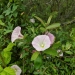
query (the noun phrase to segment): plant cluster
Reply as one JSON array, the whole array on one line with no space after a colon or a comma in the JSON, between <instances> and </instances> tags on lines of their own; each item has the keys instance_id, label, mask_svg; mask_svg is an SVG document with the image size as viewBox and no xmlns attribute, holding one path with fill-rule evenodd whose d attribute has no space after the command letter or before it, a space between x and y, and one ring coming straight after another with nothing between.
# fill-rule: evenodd
<instances>
[{"instance_id":1,"label":"plant cluster","mask_svg":"<svg viewBox=\"0 0 75 75\"><path fill-rule=\"evenodd\" d=\"M74 0L73 1L69 0L5 0L0 0L0 75L75 75L75 36L75 24L74 26L75 19L74 17L75 13L73 12L75 7Z\"/></svg>"}]
</instances>

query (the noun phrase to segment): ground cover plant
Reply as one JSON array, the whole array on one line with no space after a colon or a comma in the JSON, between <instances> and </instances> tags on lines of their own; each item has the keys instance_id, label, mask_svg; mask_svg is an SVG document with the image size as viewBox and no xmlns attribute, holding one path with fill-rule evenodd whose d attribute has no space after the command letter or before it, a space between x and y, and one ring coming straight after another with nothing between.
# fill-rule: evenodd
<instances>
[{"instance_id":1,"label":"ground cover plant","mask_svg":"<svg viewBox=\"0 0 75 75\"><path fill-rule=\"evenodd\" d=\"M0 75L75 75L75 36L75 18L74 14L75 16L74 10L75 12L75 0L36 0L0 0Z\"/></svg>"}]
</instances>

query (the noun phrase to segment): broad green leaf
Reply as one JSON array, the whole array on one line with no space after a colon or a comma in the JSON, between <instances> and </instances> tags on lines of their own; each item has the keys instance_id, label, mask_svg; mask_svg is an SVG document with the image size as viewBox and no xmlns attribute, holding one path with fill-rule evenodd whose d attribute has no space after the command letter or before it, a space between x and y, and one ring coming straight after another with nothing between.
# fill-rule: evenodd
<instances>
[{"instance_id":1,"label":"broad green leaf","mask_svg":"<svg viewBox=\"0 0 75 75\"><path fill-rule=\"evenodd\" d=\"M54 23L50 25L45 29L51 29L56 28L60 26L60 23Z\"/></svg>"},{"instance_id":2,"label":"broad green leaf","mask_svg":"<svg viewBox=\"0 0 75 75\"><path fill-rule=\"evenodd\" d=\"M54 49L60 48L58 47L62 44L60 43L62 42L58 41L57 42L53 44L51 48Z\"/></svg>"},{"instance_id":3,"label":"broad green leaf","mask_svg":"<svg viewBox=\"0 0 75 75\"><path fill-rule=\"evenodd\" d=\"M4 52L3 50L2 55L3 59L6 65L7 64L9 63L11 59L11 54L13 53L9 52Z\"/></svg>"},{"instance_id":4,"label":"broad green leaf","mask_svg":"<svg viewBox=\"0 0 75 75\"><path fill-rule=\"evenodd\" d=\"M13 4L12 11L12 13L17 9L18 5Z\"/></svg>"},{"instance_id":5,"label":"broad green leaf","mask_svg":"<svg viewBox=\"0 0 75 75\"><path fill-rule=\"evenodd\" d=\"M74 54L70 51L65 51L65 53L70 54Z\"/></svg>"},{"instance_id":6,"label":"broad green leaf","mask_svg":"<svg viewBox=\"0 0 75 75\"><path fill-rule=\"evenodd\" d=\"M31 58L31 61L35 60L38 56L39 54L39 52L37 51L35 52L34 52Z\"/></svg>"},{"instance_id":7,"label":"broad green leaf","mask_svg":"<svg viewBox=\"0 0 75 75\"><path fill-rule=\"evenodd\" d=\"M68 41L66 44L66 50L70 49L71 45Z\"/></svg>"},{"instance_id":8,"label":"broad green leaf","mask_svg":"<svg viewBox=\"0 0 75 75\"><path fill-rule=\"evenodd\" d=\"M44 21L40 18L36 16L33 16L40 21L43 25L44 27L45 25Z\"/></svg>"},{"instance_id":9,"label":"broad green leaf","mask_svg":"<svg viewBox=\"0 0 75 75\"><path fill-rule=\"evenodd\" d=\"M65 56L64 61L69 62L70 62L72 58L66 58Z\"/></svg>"},{"instance_id":10,"label":"broad green leaf","mask_svg":"<svg viewBox=\"0 0 75 75\"><path fill-rule=\"evenodd\" d=\"M2 15L0 15L0 19L3 18L5 17Z\"/></svg>"},{"instance_id":11,"label":"broad green leaf","mask_svg":"<svg viewBox=\"0 0 75 75\"><path fill-rule=\"evenodd\" d=\"M13 68L7 67L4 69L4 72L6 72L6 75L16 75L15 70L11 69Z\"/></svg>"},{"instance_id":12,"label":"broad green leaf","mask_svg":"<svg viewBox=\"0 0 75 75\"><path fill-rule=\"evenodd\" d=\"M52 15L48 18L47 23L47 25L49 25L51 21L52 17Z\"/></svg>"},{"instance_id":13,"label":"broad green leaf","mask_svg":"<svg viewBox=\"0 0 75 75\"><path fill-rule=\"evenodd\" d=\"M49 54L53 56L57 56L57 50L55 50L48 48L50 49L45 50L44 53Z\"/></svg>"},{"instance_id":14,"label":"broad green leaf","mask_svg":"<svg viewBox=\"0 0 75 75\"><path fill-rule=\"evenodd\" d=\"M5 26L5 23L2 22L2 20L0 20L0 25Z\"/></svg>"},{"instance_id":15,"label":"broad green leaf","mask_svg":"<svg viewBox=\"0 0 75 75\"><path fill-rule=\"evenodd\" d=\"M5 30L4 35L8 34L9 33L13 31L11 30Z\"/></svg>"},{"instance_id":16,"label":"broad green leaf","mask_svg":"<svg viewBox=\"0 0 75 75\"><path fill-rule=\"evenodd\" d=\"M34 67L37 69L39 69L42 64L43 60L42 62L42 58L40 54L36 59L35 61L34 59Z\"/></svg>"},{"instance_id":17,"label":"broad green leaf","mask_svg":"<svg viewBox=\"0 0 75 75\"><path fill-rule=\"evenodd\" d=\"M4 71L3 70L0 74L1 75L9 75Z\"/></svg>"},{"instance_id":18,"label":"broad green leaf","mask_svg":"<svg viewBox=\"0 0 75 75\"><path fill-rule=\"evenodd\" d=\"M10 52L12 48L14 45L14 43L9 43L9 44L1 53L3 61L4 59L5 64L8 64L10 62L11 58L11 53L13 52Z\"/></svg>"},{"instance_id":19,"label":"broad green leaf","mask_svg":"<svg viewBox=\"0 0 75 75\"><path fill-rule=\"evenodd\" d=\"M4 52L11 51L12 47L16 44L12 43L8 43L10 44L4 49L2 50L6 51Z\"/></svg>"},{"instance_id":20,"label":"broad green leaf","mask_svg":"<svg viewBox=\"0 0 75 75\"><path fill-rule=\"evenodd\" d=\"M9 2L12 2L14 0L9 0Z\"/></svg>"},{"instance_id":21,"label":"broad green leaf","mask_svg":"<svg viewBox=\"0 0 75 75\"><path fill-rule=\"evenodd\" d=\"M5 13L5 16L9 15L11 12L11 8L9 8L2 13Z\"/></svg>"},{"instance_id":22,"label":"broad green leaf","mask_svg":"<svg viewBox=\"0 0 75 75\"><path fill-rule=\"evenodd\" d=\"M18 48L19 47L23 46L24 42L19 42L18 44Z\"/></svg>"},{"instance_id":23,"label":"broad green leaf","mask_svg":"<svg viewBox=\"0 0 75 75\"><path fill-rule=\"evenodd\" d=\"M0 64L0 72L4 71L3 70L2 66Z\"/></svg>"},{"instance_id":24,"label":"broad green leaf","mask_svg":"<svg viewBox=\"0 0 75 75\"><path fill-rule=\"evenodd\" d=\"M41 32L45 32L46 30L44 27L40 27L40 30Z\"/></svg>"},{"instance_id":25,"label":"broad green leaf","mask_svg":"<svg viewBox=\"0 0 75 75\"><path fill-rule=\"evenodd\" d=\"M19 12L14 12L13 15L15 17L17 17L18 13Z\"/></svg>"}]
</instances>

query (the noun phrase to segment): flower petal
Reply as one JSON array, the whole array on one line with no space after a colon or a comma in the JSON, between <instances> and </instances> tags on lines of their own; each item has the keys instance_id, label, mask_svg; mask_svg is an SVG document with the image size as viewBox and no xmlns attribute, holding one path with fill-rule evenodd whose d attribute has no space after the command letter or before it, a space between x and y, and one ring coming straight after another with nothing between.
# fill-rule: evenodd
<instances>
[{"instance_id":1,"label":"flower petal","mask_svg":"<svg viewBox=\"0 0 75 75\"><path fill-rule=\"evenodd\" d=\"M52 44L53 44L55 40L55 36L52 34L48 32L46 32L46 35L48 35L50 39L51 43Z\"/></svg>"},{"instance_id":2,"label":"flower petal","mask_svg":"<svg viewBox=\"0 0 75 75\"><path fill-rule=\"evenodd\" d=\"M12 44L16 39L20 39L24 37L23 36L21 33L21 28L22 27L18 26L13 30L11 37Z\"/></svg>"},{"instance_id":3,"label":"flower petal","mask_svg":"<svg viewBox=\"0 0 75 75\"><path fill-rule=\"evenodd\" d=\"M35 37L32 42L32 46L38 51L43 51L50 47L51 43L49 37L46 35L39 35ZM44 44L44 47L41 47L42 44Z\"/></svg>"},{"instance_id":4,"label":"flower petal","mask_svg":"<svg viewBox=\"0 0 75 75\"><path fill-rule=\"evenodd\" d=\"M11 68L15 70L16 74L16 75L20 75L22 71L20 67L16 65L12 65Z\"/></svg>"}]
</instances>

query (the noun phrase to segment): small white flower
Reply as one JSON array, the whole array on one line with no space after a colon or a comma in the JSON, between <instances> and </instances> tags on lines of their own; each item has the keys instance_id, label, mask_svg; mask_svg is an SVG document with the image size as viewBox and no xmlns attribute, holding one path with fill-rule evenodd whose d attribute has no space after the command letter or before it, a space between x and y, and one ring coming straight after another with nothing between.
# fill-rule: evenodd
<instances>
[{"instance_id":1,"label":"small white flower","mask_svg":"<svg viewBox=\"0 0 75 75\"><path fill-rule=\"evenodd\" d=\"M63 52L61 50L57 50L57 52L61 58L63 56Z\"/></svg>"},{"instance_id":2,"label":"small white flower","mask_svg":"<svg viewBox=\"0 0 75 75\"><path fill-rule=\"evenodd\" d=\"M35 23L35 19L33 18L29 20L31 21L29 22Z\"/></svg>"},{"instance_id":3,"label":"small white flower","mask_svg":"<svg viewBox=\"0 0 75 75\"><path fill-rule=\"evenodd\" d=\"M18 26L13 30L11 37L12 44L16 39L23 39L23 35L21 33L21 28L22 27Z\"/></svg>"},{"instance_id":4,"label":"small white flower","mask_svg":"<svg viewBox=\"0 0 75 75\"><path fill-rule=\"evenodd\" d=\"M12 65L11 68L15 70L16 74L16 75L20 75L22 71L20 67L16 65Z\"/></svg>"},{"instance_id":5,"label":"small white flower","mask_svg":"<svg viewBox=\"0 0 75 75\"><path fill-rule=\"evenodd\" d=\"M35 37L32 42L32 46L38 51L43 51L50 47L51 46L51 42L48 36L46 35L39 35Z\"/></svg>"}]
</instances>

